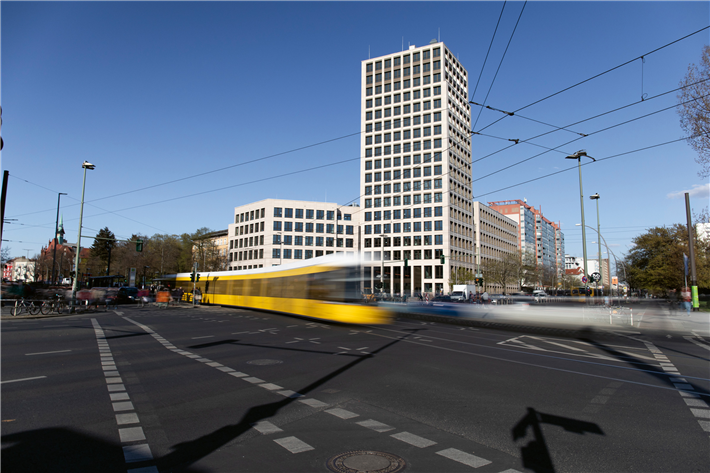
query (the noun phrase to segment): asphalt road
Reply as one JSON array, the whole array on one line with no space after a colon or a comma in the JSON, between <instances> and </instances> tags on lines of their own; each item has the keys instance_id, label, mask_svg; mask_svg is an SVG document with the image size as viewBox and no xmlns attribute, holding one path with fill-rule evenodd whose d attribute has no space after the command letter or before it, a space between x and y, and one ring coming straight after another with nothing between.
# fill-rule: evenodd
<instances>
[{"instance_id":1,"label":"asphalt road","mask_svg":"<svg viewBox=\"0 0 710 473\"><path fill-rule=\"evenodd\" d=\"M575 471L706 472L710 466L710 337L683 330L682 320L663 319L676 328L670 337L636 330L586 333L499 330L402 319L390 326L368 327L333 325L266 313L215 307L157 309L122 306L117 311L40 319L2 320L2 471L7 472L317 472L338 471L475 472Z\"/></svg>"}]
</instances>

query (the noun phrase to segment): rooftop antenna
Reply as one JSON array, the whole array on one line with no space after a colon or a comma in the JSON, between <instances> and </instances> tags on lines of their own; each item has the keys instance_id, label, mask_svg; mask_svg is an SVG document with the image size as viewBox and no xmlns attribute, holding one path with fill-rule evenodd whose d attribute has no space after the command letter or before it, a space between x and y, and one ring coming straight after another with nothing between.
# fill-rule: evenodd
<instances>
[{"instance_id":1,"label":"rooftop antenna","mask_svg":"<svg viewBox=\"0 0 710 473\"><path fill-rule=\"evenodd\" d=\"M440 26L438 29L438 42L442 42L440 40Z\"/></svg>"}]
</instances>

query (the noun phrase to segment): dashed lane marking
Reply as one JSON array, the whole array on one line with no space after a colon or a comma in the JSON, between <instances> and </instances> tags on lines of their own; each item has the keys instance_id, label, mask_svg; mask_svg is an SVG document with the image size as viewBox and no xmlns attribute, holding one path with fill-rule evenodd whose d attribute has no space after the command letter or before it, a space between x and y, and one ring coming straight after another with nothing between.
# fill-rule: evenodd
<instances>
[{"instance_id":1,"label":"dashed lane marking","mask_svg":"<svg viewBox=\"0 0 710 473\"><path fill-rule=\"evenodd\" d=\"M295 437L289 437L273 440L278 444L288 450L292 453L299 453L311 450L314 450L314 448L306 443Z\"/></svg>"},{"instance_id":2,"label":"dashed lane marking","mask_svg":"<svg viewBox=\"0 0 710 473\"><path fill-rule=\"evenodd\" d=\"M371 419L365 421L357 422L358 425L371 429L378 432L385 432L390 431L395 429L395 428L380 422Z\"/></svg>"},{"instance_id":3,"label":"dashed lane marking","mask_svg":"<svg viewBox=\"0 0 710 473\"><path fill-rule=\"evenodd\" d=\"M31 380L40 379L46 378L48 376L38 376L36 377L24 378L22 379L8 380L0 382L0 384L12 383L17 382L27 381Z\"/></svg>"},{"instance_id":4,"label":"dashed lane marking","mask_svg":"<svg viewBox=\"0 0 710 473\"><path fill-rule=\"evenodd\" d=\"M282 432L283 430L275 425L267 421L262 421L252 424L253 428L262 434L267 435L278 432Z\"/></svg>"},{"instance_id":5,"label":"dashed lane marking","mask_svg":"<svg viewBox=\"0 0 710 473\"><path fill-rule=\"evenodd\" d=\"M348 419L352 418L357 417L360 415L347 410L339 408L335 408L324 411L326 412L342 419Z\"/></svg>"},{"instance_id":6,"label":"dashed lane marking","mask_svg":"<svg viewBox=\"0 0 710 473\"><path fill-rule=\"evenodd\" d=\"M437 442L432 441L408 432L401 432L390 436L394 438L419 448L425 448L437 444Z\"/></svg>"},{"instance_id":7,"label":"dashed lane marking","mask_svg":"<svg viewBox=\"0 0 710 473\"><path fill-rule=\"evenodd\" d=\"M73 350L59 350L55 351L43 352L29 353L25 354L25 356L40 355L50 354L63 353L70 352Z\"/></svg>"},{"instance_id":8,"label":"dashed lane marking","mask_svg":"<svg viewBox=\"0 0 710 473\"><path fill-rule=\"evenodd\" d=\"M436 452L436 454L450 459L474 468L478 468L487 465L491 463L491 461L485 459L453 448L450 448Z\"/></svg>"},{"instance_id":9,"label":"dashed lane marking","mask_svg":"<svg viewBox=\"0 0 710 473\"><path fill-rule=\"evenodd\" d=\"M309 398L310 399L305 399L298 401L300 402L315 408L319 408L328 406L328 404L321 401L315 399Z\"/></svg>"}]
</instances>

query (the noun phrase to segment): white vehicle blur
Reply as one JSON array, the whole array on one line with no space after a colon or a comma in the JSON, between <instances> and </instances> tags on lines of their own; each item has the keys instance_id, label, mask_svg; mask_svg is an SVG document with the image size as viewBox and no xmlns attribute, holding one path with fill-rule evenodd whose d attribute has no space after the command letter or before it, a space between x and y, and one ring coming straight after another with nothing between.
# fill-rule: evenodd
<instances>
[{"instance_id":1,"label":"white vehicle blur","mask_svg":"<svg viewBox=\"0 0 710 473\"><path fill-rule=\"evenodd\" d=\"M542 303L547 302L548 298L548 296L546 292L542 290L534 290L532 294L534 299L536 303Z\"/></svg>"}]
</instances>

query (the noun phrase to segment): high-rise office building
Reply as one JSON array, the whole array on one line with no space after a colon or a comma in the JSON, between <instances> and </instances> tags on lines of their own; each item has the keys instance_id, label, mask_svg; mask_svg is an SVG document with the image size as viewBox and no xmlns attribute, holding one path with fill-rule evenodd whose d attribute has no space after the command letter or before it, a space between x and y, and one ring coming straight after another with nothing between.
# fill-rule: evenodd
<instances>
[{"instance_id":1,"label":"high-rise office building","mask_svg":"<svg viewBox=\"0 0 710 473\"><path fill-rule=\"evenodd\" d=\"M460 268L473 270L474 266L471 172L470 109L467 92L468 80L467 72L443 42L433 41L425 47L410 46L408 50L362 61L361 68L361 125L364 132L361 136L361 221L365 267L365 288L382 287L383 292L410 294L414 292L438 292L451 290L451 277Z\"/></svg>"}]
</instances>

